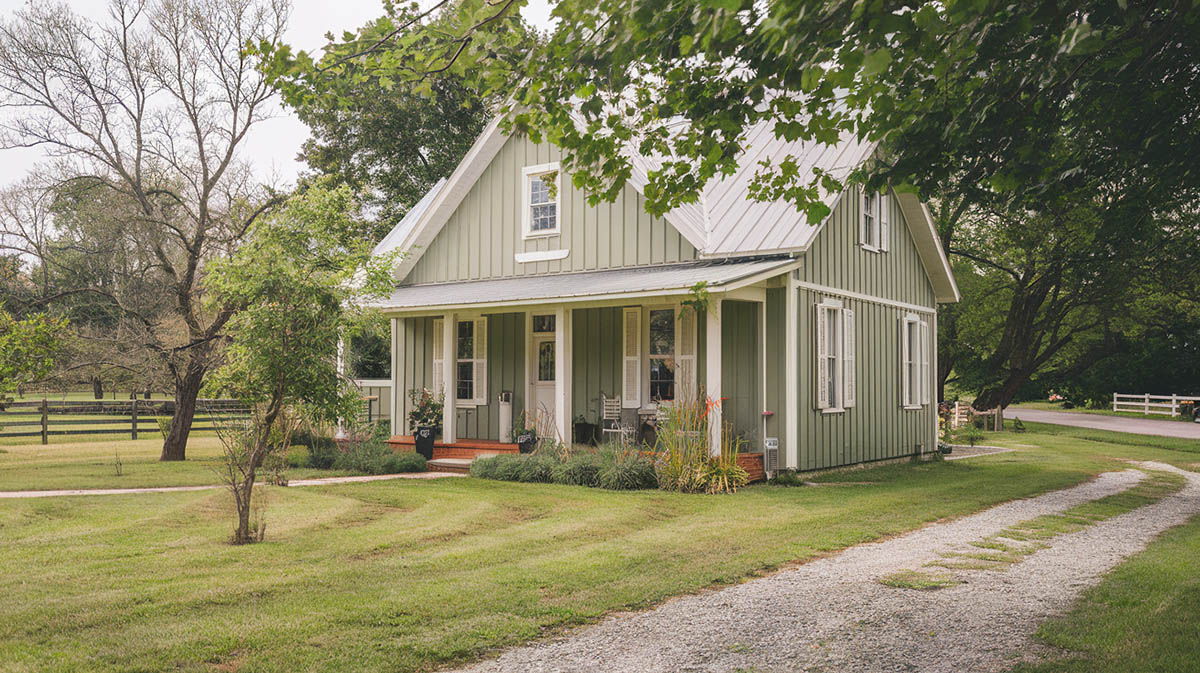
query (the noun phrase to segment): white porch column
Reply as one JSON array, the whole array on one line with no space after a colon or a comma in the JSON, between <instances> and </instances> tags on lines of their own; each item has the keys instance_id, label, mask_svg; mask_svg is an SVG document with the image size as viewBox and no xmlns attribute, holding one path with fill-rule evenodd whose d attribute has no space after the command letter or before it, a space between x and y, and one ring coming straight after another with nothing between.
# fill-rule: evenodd
<instances>
[{"instance_id":1,"label":"white porch column","mask_svg":"<svg viewBox=\"0 0 1200 673\"><path fill-rule=\"evenodd\" d=\"M561 441L566 444L571 443L570 410L570 387L569 374L570 344L571 338L570 311L560 305L555 311L555 427Z\"/></svg>"},{"instance_id":2,"label":"white porch column","mask_svg":"<svg viewBox=\"0 0 1200 673\"><path fill-rule=\"evenodd\" d=\"M456 412L457 378L457 313L446 313L443 318L443 363L442 370L443 380L444 402L442 430L442 441L446 444L456 442L456 430L455 426Z\"/></svg>"},{"instance_id":3,"label":"white porch column","mask_svg":"<svg viewBox=\"0 0 1200 673\"><path fill-rule=\"evenodd\" d=\"M720 452L723 423L720 402L722 394L721 381L722 362L721 353L722 348L721 335L721 314L722 298L713 298L708 308L706 318L706 394L714 403L709 412L710 453L718 456Z\"/></svg>"},{"instance_id":4,"label":"white porch column","mask_svg":"<svg viewBox=\"0 0 1200 673\"><path fill-rule=\"evenodd\" d=\"M794 270L786 275L785 319L785 398L784 458L783 463L786 468L797 470L799 458L799 406L798 317L799 299Z\"/></svg>"},{"instance_id":5,"label":"white porch column","mask_svg":"<svg viewBox=\"0 0 1200 673\"><path fill-rule=\"evenodd\" d=\"M404 416L405 404L407 393L405 389L404 354L405 341L404 336L405 320L393 317L390 321L391 331L391 404L390 415L391 419L390 432L393 436L401 434L406 430L407 420Z\"/></svg>"}]
</instances>

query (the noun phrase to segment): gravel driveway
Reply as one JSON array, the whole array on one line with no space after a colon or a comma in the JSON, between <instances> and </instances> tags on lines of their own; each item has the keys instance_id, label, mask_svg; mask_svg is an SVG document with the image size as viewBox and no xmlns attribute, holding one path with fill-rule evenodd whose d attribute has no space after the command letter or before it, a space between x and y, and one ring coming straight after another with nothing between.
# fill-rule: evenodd
<instances>
[{"instance_id":1,"label":"gravel driveway","mask_svg":"<svg viewBox=\"0 0 1200 673\"><path fill-rule=\"evenodd\" d=\"M1052 546L1001 572L963 571L958 574L967 583L932 592L885 587L876 580L885 574L919 567L939 554L1039 515L1053 513L1133 487L1144 475L1134 470L1108 473L1078 487L1001 505L968 517L927 527L897 538L851 548L837 555L728 588L676 599L648 612L616 616L596 625L575 630L560 638L517 648L464 671L994 671L1006 669L1021 657L1035 657L1041 648L1030 638L1039 622L1068 608L1079 593L1128 556L1139 551L1158 534L1200 512L1200 475L1157 463L1144 466L1184 474L1190 482L1182 491L1145 507L1050 541Z\"/></svg>"},{"instance_id":2,"label":"gravel driveway","mask_svg":"<svg viewBox=\"0 0 1200 673\"><path fill-rule=\"evenodd\" d=\"M1200 440L1200 424L1177 421L1134 418L1077 412L1013 408L1009 407L1004 413L1005 419L1019 418L1024 421L1028 421L1146 435L1153 435Z\"/></svg>"}]
</instances>

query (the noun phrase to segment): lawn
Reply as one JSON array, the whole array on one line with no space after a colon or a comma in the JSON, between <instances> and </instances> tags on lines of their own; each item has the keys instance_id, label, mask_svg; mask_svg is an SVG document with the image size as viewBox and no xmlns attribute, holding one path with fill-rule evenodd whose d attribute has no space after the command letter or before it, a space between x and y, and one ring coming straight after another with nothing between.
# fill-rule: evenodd
<instances>
[{"instance_id":1,"label":"lawn","mask_svg":"<svg viewBox=\"0 0 1200 673\"><path fill-rule=\"evenodd\" d=\"M1120 565L1097 586L1087 591L1072 611L1043 625L1037 635L1047 643L1070 653L1047 662L1019 667L1019 673L1070 673L1179 672L1200 671L1200 516L1185 524L1167 532L1140 554Z\"/></svg>"},{"instance_id":2,"label":"lawn","mask_svg":"<svg viewBox=\"0 0 1200 673\"><path fill-rule=\"evenodd\" d=\"M95 488L124 488L170 486L203 485L219 483L214 470L221 464L221 445L213 436L194 436L190 438L187 451L188 461L165 463L159 461L163 442L156 431L152 439L99 441L93 440L43 445L0 446L0 490L39 490ZM287 474L293 479L351 474L330 470L292 469ZM119 477L115 469L119 455L122 473Z\"/></svg>"},{"instance_id":3,"label":"lawn","mask_svg":"<svg viewBox=\"0 0 1200 673\"><path fill-rule=\"evenodd\" d=\"M991 435L985 443L1009 444L1019 451L963 461L891 465L838 476L871 485L788 488L756 485L733 496L680 495L657 492L617 493L579 487L492 482L473 479L406 480L305 488L266 488L267 543L245 547L225 545L232 523L226 494L207 492L0 501L0 671L138 670L347 671L418 671L460 662L619 610L645 608L668 597L750 577L774 568L999 503L1077 484L1102 470L1123 468L1120 458L1152 459L1196 467L1195 442L1164 450L1162 437L1076 437L1062 432Z\"/></svg>"}]
</instances>

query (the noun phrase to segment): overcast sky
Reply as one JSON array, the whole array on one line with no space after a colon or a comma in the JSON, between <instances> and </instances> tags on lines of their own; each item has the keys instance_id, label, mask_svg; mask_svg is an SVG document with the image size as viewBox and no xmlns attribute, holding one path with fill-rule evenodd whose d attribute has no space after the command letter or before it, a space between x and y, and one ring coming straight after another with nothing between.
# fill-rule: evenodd
<instances>
[{"instance_id":1,"label":"overcast sky","mask_svg":"<svg viewBox=\"0 0 1200 673\"><path fill-rule=\"evenodd\" d=\"M286 39L294 48L312 51L325 45L324 35L330 32L339 36L343 30L354 29L383 14L381 0L292 0L293 9ZM289 112L278 106L277 116L256 126L242 146L243 153L263 176L277 176L287 183L293 182L301 166L295 159L299 148L308 134L307 128ZM43 156L37 149L0 150L0 187L19 181ZM531 24L542 28L549 27L549 0L531 0L522 13ZM100 19L106 15L107 2L100 0L68 0L67 4L85 16ZM0 10L7 19L14 10L26 4L28 0L0 0ZM422 5L430 5L433 0L421 0Z\"/></svg>"}]
</instances>

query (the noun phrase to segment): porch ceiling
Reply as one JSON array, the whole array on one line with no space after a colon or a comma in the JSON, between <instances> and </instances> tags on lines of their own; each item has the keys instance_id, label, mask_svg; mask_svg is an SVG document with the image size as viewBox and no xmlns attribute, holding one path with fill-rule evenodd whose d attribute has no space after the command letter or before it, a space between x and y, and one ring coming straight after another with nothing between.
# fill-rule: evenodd
<instances>
[{"instance_id":1,"label":"porch ceiling","mask_svg":"<svg viewBox=\"0 0 1200 673\"><path fill-rule=\"evenodd\" d=\"M796 262L791 256L764 258L739 258L648 267L450 283L405 286L396 288L389 297L370 303L369 307L385 310L403 310L504 304L568 302L641 295L684 293L698 282L707 281L709 291L718 291L725 286L760 276L769 276Z\"/></svg>"}]
</instances>

